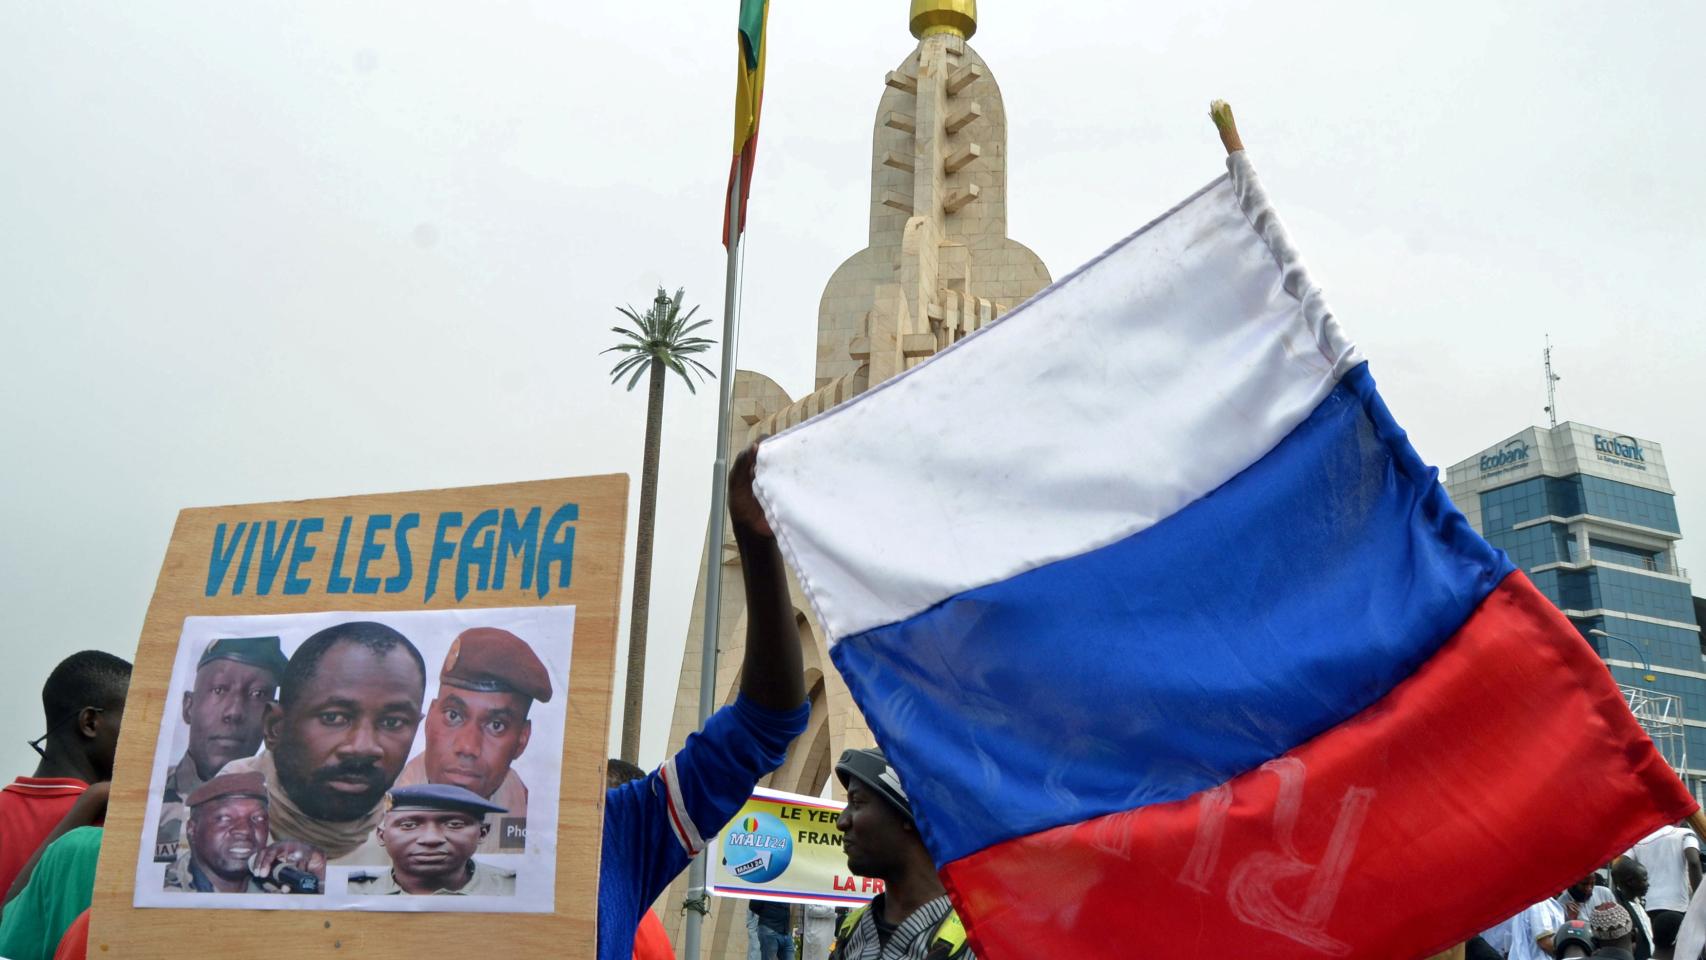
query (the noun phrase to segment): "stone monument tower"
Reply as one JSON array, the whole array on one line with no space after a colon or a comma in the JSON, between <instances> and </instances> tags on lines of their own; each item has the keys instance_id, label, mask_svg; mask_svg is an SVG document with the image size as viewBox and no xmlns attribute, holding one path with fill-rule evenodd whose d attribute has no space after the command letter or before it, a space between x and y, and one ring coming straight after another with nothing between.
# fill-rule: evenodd
<instances>
[{"instance_id":1,"label":"stone monument tower","mask_svg":"<svg viewBox=\"0 0 1706 960\"><path fill-rule=\"evenodd\" d=\"M1048 286L1049 271L1031 250L1007 236L1007 131L1001 93L988 67L967 41L977 29L976 0L912 0L910 26L917 45L899 67L887 74L873 127L868 244L832 273L819 303L815 390L797 401L760 372L736 371L729 459L760 435L776 433L836 405L915 365ZM826 641L801 590L789 577L802 637L811 715L807 730L795 743L784 766L765 781L767 787L816 796L829 786L840 795L831 770L842 749L873 745L872 735L830 660ZM739 563L730 532L724 542L717 701L725 704L734 698L746 627ZM697 725L705 576L700 570L668 748L676 751ZM706 957L736 959L745 957L744 901L713 899L705 931ZM670 887L658 910L675 943L680 943L685 875ZM919 411L920 416L952 415L950 411Z\"/></svg>"}]
</instances>

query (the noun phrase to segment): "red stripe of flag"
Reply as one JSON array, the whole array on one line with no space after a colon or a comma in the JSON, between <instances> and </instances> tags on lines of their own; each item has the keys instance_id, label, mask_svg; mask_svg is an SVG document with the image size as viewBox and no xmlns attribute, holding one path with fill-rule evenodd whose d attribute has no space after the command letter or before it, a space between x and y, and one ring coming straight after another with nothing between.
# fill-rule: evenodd
<instances>
[{"instance_id":1,"label":"red stripe of flag","mask_svg":"<svg viewBox=\"0 0 1706 960\"><path fill-rule=\"evenodd\" d=\"M1630 713L1605 666L1565 619L1521 573L1511 574L1435 657L1374 706L1256 771L1186 800L1107 816L996 845L948 865L942 874L983 960L1116 957L1161 935L1173 956L1289 958L1425 956L1458 944L1603 865L1657 826L1686 818L1697 806Z\"/></svg>"}]
</instances>

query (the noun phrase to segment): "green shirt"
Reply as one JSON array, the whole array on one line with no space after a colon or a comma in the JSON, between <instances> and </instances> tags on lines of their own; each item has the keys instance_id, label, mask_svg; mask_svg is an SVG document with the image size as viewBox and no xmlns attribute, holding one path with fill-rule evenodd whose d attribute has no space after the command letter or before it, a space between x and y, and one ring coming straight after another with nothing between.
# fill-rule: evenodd
<instances>
[{"instance_id":1,"label":"green shirt","mask_svg":"<svg viewBox=\"0 0 1706 960\"><path fill-rule=\"evenodd\" d=\"M67 832L44 850L26 886L12 902L6 905L0 925L0 955L11 960L51 960L64 933L81 913L90 906L103 829L96 827L79 827Z\"/></svg>"}]
</instances>

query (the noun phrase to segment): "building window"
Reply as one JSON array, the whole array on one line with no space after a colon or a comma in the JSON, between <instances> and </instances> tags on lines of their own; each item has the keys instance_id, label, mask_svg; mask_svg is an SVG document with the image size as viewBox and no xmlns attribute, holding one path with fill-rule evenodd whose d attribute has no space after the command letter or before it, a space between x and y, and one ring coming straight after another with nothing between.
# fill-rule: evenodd
<instances>
[{"instance_id":1,"label":"building window","mask_svg":"<svg viewBox=\"0 0 1706 960\"><path fill-rule=\"evenodd\" d=\"M1536 567L1575 559L1574 541L1564 524L1546 523L1520 529L1488 534L1488 541L1508 554L1513 564L1524 570L1531 570Z\"/></svg>"},{"instance_id":2,"label":"building window","mask_svg":"<svg viewBox=\"0 0 1706 960\"><path fill-rule=\"evenodd\" d=\"M1628 643L1592 635L1593 630L1600 630L1638 645L1653 665L1697 672L1706 671L1706 661L1699 648L1700 634L1691 629L1611 616L1575 619L1576 626L1592 646L1608 659L1635 660ZM1690 714L1693 718L1706 720L1706 710L1696 714ZM1701 693L1706 696L1706 682L1688 680L1692 683L1702 683Z\"/></svg>"},{"instance_id":3,"label":"building window","mask_svg":"<svg viewBox=\"0 0 1706 960\"><path fill-rule=\"evenodd\" d=\"M1672 495L1603 478L1583 475L1571 479L1580 486L1585 513L1674 533L1680 532Z\"/></svg>"},{"instance_id":4,"label":"building window","mask_svg":"<svg viewBox=\"0 0 1706 960\"><path fill-rule=\"evenodd\" d=\"M1483 534L1489 535L1509 529L1526 521L1550 515L1564 517L1587 514L1675 533L1680 533L1672 495L1598 477L1577 475L1563 478L1542 477L1511 484L1481 494Z\"/></svg>"},{"instance_id":5,"label":"building window","mask_svg":"<svg viewBox=\"0 0 1706 960\"><path fill-rule=\"evenodd\" d=\"M1672 572L1663 552L1595 538L1590 538L1590 556L1594 561L1665 573Z\"/></svg>"},{"instance_id":6,"label":"building window","mask_svg":"<svg viewBox=\"0 0 1706 960\"><path fill-rule=\"evenodd\" d=\"M1592 578L1598 606L1608 610L1631 613L1689 624L1693 623L1692 598L1687 584L1611 568L1594 568L1580 574Z\"/></svg>"}]
</instances>

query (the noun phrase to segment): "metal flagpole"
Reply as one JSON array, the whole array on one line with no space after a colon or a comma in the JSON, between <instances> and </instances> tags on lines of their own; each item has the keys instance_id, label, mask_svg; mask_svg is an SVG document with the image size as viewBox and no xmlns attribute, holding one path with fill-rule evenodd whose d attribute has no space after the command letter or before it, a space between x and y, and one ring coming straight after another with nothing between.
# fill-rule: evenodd
<instances>
[{"instance_id":1,"label":"metal flagpole","mask_svg":"<svg viewBox=\"0 0 1706 960\"><path fill-rule=\"evenodd\" d=\"M702 730L715 705L720 610L721 572L727 492L728 442L736 341L738 330L737 300L742 190L744 156L737 155L730 187L722 358L720 368L718 417L707 547L698 728ZM696 856L690 864L686 906L688 911L681 956L684 960L699 960L701 929L708 903L706 878L709 849Z\"/></svg>"}]
</instances>

